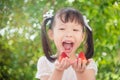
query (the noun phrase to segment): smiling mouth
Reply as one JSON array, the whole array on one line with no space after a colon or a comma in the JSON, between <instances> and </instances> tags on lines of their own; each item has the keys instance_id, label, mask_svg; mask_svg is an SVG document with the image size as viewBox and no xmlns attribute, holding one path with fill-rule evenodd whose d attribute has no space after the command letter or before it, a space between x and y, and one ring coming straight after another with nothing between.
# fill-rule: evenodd
<instances>
[{"instance_id":1,"label":"smiling mouth","mask_svg":"<svg viewBox=\"0 0 120 80\"><path fill-rule=\"evenodd\" d=\"M74 43L72 42L70 42L64 41L62 44L66 53L70 53L72 51Z\"/></svg>"}]
</instances>

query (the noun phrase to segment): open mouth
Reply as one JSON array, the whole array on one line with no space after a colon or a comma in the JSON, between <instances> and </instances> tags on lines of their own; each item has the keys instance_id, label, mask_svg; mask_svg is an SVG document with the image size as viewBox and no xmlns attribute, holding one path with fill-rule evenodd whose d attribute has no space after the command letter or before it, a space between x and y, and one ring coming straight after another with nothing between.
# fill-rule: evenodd
<instances>
[{"instance_id":1,"label":"open mouth","mask_svg":"<svg viewBox=\"0 0 120 80\"><path fill-rule=\"evenodd\" d=\"M70 53L72 51L74 43L69 41L64 41L62 44L66 53Z\"/></svg>"}]
</instances>

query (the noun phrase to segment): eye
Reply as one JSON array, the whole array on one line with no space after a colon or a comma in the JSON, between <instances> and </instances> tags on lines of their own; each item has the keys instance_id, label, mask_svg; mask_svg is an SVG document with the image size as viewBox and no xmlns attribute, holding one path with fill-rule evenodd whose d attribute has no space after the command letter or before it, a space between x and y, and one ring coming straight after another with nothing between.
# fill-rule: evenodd
<instances>
[{"instance_id":1,"label":"eye","mask_svg":"<svg viewBox=\"0 0 120 80\"><path fill-rule=\"evenodd\" d=\"M59 28L59 30L65 30L65 28Z\"/></svg>"},{"instance_id":2,"label":"eye","mask_svg":"<svg viewBox=\"0 0 120 80\"><path fill-rule=\"evenodd\" d=\"M79 29L73 29L73 31L79 31Z\"/></svg>"}]
</instances>

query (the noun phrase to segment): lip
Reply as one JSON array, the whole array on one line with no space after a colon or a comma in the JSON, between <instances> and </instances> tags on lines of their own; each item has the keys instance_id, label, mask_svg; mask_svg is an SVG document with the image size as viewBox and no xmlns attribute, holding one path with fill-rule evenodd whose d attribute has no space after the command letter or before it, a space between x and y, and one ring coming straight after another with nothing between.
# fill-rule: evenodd
<instances>
[{"instance_id":1,"label":"lip","mask_svg":"<svg viewBox=\"0 0 120 80\"><path fill-rule=\"evenodd\" d=\"M62 41L62 45L65 53L66 52L68 54L72 52L74 46L74 42L70 40L66 40Z\"/></svg>"},{"instance_id":2,"label":"lip","mask_svg":"<svg viewBox=\"0 0 120 80\"><path fill-rule=\"evenodd\" d=\"M72 44L72 48L74 44L74 42L69 40L64 40L66 41L62 41L62 47L64 43L68 44Z\"/></svg>"},{"instance_id":3,"label":"lip","mask_svg":"<svg viewBox=\"0 0 120 80\"><path fill-rule=\"evenodd\" d=\"M63 40L62 43L64 42L69 43L75 43L71 40Z\"/></svg>"}]
</instances>

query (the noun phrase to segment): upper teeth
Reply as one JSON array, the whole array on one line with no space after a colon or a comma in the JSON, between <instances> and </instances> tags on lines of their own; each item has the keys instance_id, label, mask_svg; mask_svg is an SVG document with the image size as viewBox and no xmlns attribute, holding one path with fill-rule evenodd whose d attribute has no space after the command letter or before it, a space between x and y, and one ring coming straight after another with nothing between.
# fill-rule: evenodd
<instances>
[{"instance_id":1,"label":"upper teeth","mask_svg":"<svg viewBox=\"0 0 120 80\"><path fill-rule=\"evenodd\" d=\"M71 42L64 42L67 43L73 43Z\"/></svg>"}]
</instances>

